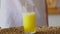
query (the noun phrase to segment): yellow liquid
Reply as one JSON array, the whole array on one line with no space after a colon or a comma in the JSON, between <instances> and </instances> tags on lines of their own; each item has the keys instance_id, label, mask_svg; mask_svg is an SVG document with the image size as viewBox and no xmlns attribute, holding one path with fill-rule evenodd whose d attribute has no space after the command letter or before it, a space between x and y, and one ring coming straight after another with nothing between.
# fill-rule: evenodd
<instances>
[{"instance_id":1,"label":"yellow liquid","mask_svg":"<svg viewBox=\"0 0 60 34\"><path fill-rule=\"evenodd\" d=\"M24 31L27 32L35 32L36 30L36 17L35 13L31 12L33 13L24 13L23 15L23 19Z\"/></svg>"}]
</instances>

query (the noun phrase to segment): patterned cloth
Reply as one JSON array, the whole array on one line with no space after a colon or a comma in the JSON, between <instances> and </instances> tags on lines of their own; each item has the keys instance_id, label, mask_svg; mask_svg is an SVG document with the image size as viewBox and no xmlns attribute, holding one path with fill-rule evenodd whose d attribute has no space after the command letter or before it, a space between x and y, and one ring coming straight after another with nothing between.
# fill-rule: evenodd
<instances>
[{"instance_id":1,"label":"patterned cloth","mask_svg":"<svg viewBox=\"0 0 60 34\"><path fill-rule=\"evenodd\" d=\"M60 27L46 27L48 26L44 27L45 26L41 27L37 27L37 31L33 34L60 34ZM23 27L13 27L15 28L10 28L0 29L0 34L24 34L24 32Z\"/></svg>"}]
</instances>

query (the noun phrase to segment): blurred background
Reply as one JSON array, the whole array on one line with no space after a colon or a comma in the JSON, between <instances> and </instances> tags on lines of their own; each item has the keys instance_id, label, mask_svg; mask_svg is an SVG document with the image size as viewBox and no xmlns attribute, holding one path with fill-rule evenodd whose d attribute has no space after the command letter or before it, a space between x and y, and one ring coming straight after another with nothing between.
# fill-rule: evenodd
<instances>
[{"instance_id":1,"label":"blurred background","mask_svg":"<svg viewBox=\"0 0 60 34\"><path fill-rule=\"evenodd\" d=\"M47 10L48 10L48 24L49 26L60 26L60 0L46 0L46 3L47 3ZM5 3L8 2L7 4L8 6L7 7L8 7L12 14L10 14L10 16L14 13L15 16L15 13L17 13L18 10L22 9L20 8L20 5L19 2L17 0L15 1L15 0L13 0L13 1L12 0L9 0L7 1L7 0L5 1L5 0L2 0L2 1L0 0L0 8L2 7L4 9L1 11L1 9L0 9L0 26L4 26L5 27L3 24L3 22L4 24L8 24L9 25L10 22L9 23L5 23L7 20L6 14L8 11L6 12L6 10L5 9L6 7L5 6L7 5ZM38 4L36 5L40 12L40 13L38 12L40 16L39 18L41 17L41 19L39 20L40 23L38 23L39 25L46 25L46 22L47 20L46 20L46 11L45 11L46 9L45 8L46 7L45 0L39 0L36 2L36 0L35 0L35 4ZM17 23L19 18L17 17L18 18L17 20L17 22L16 21L14 21L15 19L13 21ZM17 11L15 13L13 11ZM17 15L17 16L20 16L20 15ZM11 18L11 21L12 21L12 18ZM21 14L18 12L19 14ZM12 26L14 25L12 24ZM39 2L37 3L37 2ZM15 5L17 5L15 6ZM11 6L13 6L11 7ZM19 8L17 9L17 8ZM13 17L14 18L14 16ZM21 23L19 22L19 23ZM9 1L9 2L8 2ZM12 2L11 1L12 1ZM17 3L16 2L17 2ZM41 4L42 3L42 4ZM1 6L2 5L2 6ZM12 12L13 12L13 13ZM8 15L9 16L9 15ZM11 24L10 24L11 25ZM19 25L20 25L20 24Z\"/></svg>"},{"instance_id":2,"label":"blurred background","mask_svg":"<svg viewBox=\"0 0 60 34\"><path fill-rule=\"evenodd\" d=\"M59 26L60 24L60 0L47 0L48 12L48 21L50 26Z\"/></svg>"}]
</instances>

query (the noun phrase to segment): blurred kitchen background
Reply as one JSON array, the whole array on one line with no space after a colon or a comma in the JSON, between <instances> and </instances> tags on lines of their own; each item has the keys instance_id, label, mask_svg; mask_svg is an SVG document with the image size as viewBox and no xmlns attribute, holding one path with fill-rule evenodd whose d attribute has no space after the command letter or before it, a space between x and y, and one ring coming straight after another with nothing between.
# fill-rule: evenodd
<instances>
[{"instance_id":1,"label":"blurred kitchen background","mask_svg":"<svg viewBox=\"0 0 60 34\"><path fill-rule=\"evenodd\" d=\"M48 21L50 26L59 26L60 24L60 0L47 0L48 10L48 15L49 13L48 17Z\"/></svg>"}]
</instances>

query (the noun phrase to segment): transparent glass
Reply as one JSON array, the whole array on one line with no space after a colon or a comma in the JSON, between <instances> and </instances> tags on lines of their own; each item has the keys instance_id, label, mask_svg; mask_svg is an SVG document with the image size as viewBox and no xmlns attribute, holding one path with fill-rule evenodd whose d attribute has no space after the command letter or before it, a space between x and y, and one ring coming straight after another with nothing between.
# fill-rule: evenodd
<instances>
[{"instance_id":1,"label":"transparent glass","mask_svg":"<svg viewBox=\"0 0 60 34\"><path fill-rule=\"evenodd\" d=\"M34 34L32 33L36 32L36 13L34 11L34 5L32 6L30 5L26 2L25 1L24 8L25 6L25 11L22 16L23 16L23 19L24 31L26 34Z\"/></svg>"}]
</instances>

